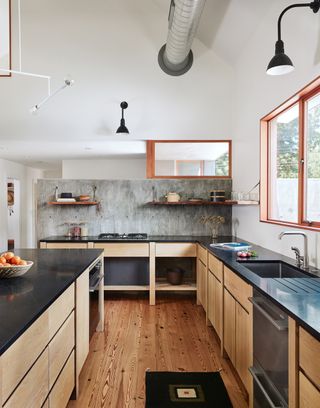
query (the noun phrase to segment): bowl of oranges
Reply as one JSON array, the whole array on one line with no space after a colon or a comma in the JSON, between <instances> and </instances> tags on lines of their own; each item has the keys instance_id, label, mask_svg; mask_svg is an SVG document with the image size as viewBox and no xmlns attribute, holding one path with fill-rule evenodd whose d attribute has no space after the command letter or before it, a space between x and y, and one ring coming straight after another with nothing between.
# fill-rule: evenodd
<instances>
[{"instance_id":1,"label":"bowl of oranges","mask_svg":"<svg viewBox=\"0 0 320 408\"><path fill-rule=\"evenodd\" d=\"M24 260L17 256L12 252L6 252L0 255L0 278L8 278L21 276L25 274L32 266L34 262Z\"/></svg>"}]
</instances>

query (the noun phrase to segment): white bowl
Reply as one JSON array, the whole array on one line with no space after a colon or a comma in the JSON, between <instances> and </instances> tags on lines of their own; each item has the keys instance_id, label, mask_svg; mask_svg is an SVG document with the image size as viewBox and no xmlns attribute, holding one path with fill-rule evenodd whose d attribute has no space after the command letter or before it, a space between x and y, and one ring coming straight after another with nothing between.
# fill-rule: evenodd
<instances>
[{"instance_id":1,"label":"white bowl","mask_svg":"<svg viewBox=\"0 0 320 408\"><path fill-rule=\"evenodd\" d=\"M18 277L23 275L33 266L33 262L31 261L27 261L27 265L16 265L4 266L0 266L0 278L7 278Z\"/></svg>"}]
</instances>

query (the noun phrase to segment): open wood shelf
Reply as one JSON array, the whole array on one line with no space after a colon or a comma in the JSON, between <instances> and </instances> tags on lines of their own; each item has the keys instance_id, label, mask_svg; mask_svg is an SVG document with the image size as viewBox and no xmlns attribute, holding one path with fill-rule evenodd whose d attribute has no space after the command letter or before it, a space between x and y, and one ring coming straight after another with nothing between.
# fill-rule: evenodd
<instances>
[{"instance_id":1,"label":"open wood shelf","mask_svg":"<svg viewBox=\"0 0 320 408\"><path fill-rule=\"evenodd\" d=\"M203 200L204 201L182 201L176 202L156 201L148 202L147 205L162 206L224 206L243 205L259 205L259 201L244 201L240 202L236 201L228 200L220 202L215 202Z\"/></svg>"},{"instance_id":2,"label":"open wood shelf","mask_svg":"<svg viewBox=\"0 0 320 408\"><path fill-rule=\"evenodd\" d=\"M156 282L156 291L195 291L197 290L196 285L196 283L190 282L189 283L187 282L180 285L173 285L169 283L165 282Z\"/></svg>"},{"instance_id":3,"label":"open wood shelf","mask_svg":"<svg viewBox=\"0 0 320 408\"><path fill-rule=\"evenodd\" d=\"M76 205L89 206L98 205L99 203L95 201L84 201L66 202L60 202L52 201L47 203L49 204L47 205L64 205L62 206L69 205Z\"/></svg>"},{"instance_id":4,"label":"open wood shelf","mask_svg":"<svg viewBox=\"0 0 320 408\"><path fill-rule=\"evenodd\" d=\"M159 201L155 201L149 202L146 204L151 205L161 205L174 206L189 205L193 206L210 205L226 205L228 206L233 205L237 203L236 201L230 201L230 200L222 202L215 202L203 200L204 201L185 201L173 202Z\"/></svg>"}]
</instances>

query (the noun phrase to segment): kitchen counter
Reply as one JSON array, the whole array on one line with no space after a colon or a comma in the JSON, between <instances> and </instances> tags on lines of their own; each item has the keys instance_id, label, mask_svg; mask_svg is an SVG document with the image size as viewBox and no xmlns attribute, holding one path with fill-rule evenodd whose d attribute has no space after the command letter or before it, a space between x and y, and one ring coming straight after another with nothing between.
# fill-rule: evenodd
<instances>
[{"instance_id":1,"label":"kitchen counter","mask_svg":"<svg viewBox=\"0 0 320 408\"><path fill-rule=\"evenodd\" d=\"M193 242L198 243L204 247L220 260L228 267L248 283L261 292L277 304L315 337L320 341L320 269L311 268L310 272L319 277L293 278L280 279L270 278L262 278L252 272L242 264L238 262L236 253L222 249L216 248L210 246L211 238L207 236L150 236L146 239L134 240L129 239L101 240L96 236L92 236L77 238L72 238L60 236L54 236L40 240L40 242L170 242ZM295 260L257 245L251 244L253 250L257 251L259 258L253 258L252 261L275 261L279 260L289 264L295 266ZM216 242L245 241L231 236L222 236ZM297 285L300 281L304 285Z\"/></svg>"},{"instance_id":2,"label":"kitchen counter","mask_svg":"<svg viewBox=\"0 0 320 408\"><path fill-rule=\"evenodd\" d=\"M0 355L4 353L8 348L84 271L101 255L102 250L96 249L91 249L86 251L76 250L69 251L61 250L17 249L14 253L27 260L31 260L35 263L30 270L23 276L16 278L2 279L0 285Z\"/></svg>"}]
</instances>

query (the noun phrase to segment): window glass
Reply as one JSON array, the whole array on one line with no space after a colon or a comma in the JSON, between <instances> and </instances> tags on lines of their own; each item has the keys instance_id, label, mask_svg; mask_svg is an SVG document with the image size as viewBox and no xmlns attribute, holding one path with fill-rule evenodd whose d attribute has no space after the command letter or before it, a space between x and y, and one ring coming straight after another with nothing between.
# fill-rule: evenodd
<instances>
[{"instance_id":1,"label":"window glass","mask_svg":"<svg viewBox=\"0 0 320 408\"><path fill-rule=\"evenodd\" d=\"M305 168L305 219L308 221L320 222L320 95L318 94L306 102L305 125L305 155L306 159Z\"/></svg>"},{"instance_id":2,"label":"window glass","mask_svg":"<svg viewBox=\"0 0 320 408\"><path fill-rule=\"evenodd\" d=\"M269 122L269 194L269 218L275 220L298 223L298 204L299 148L299 112L298 105L295 105L279 115Z\"/></svg>"},{"instance_id":3,"label":"window glass","mask_svg":"<svg viewBox=\"0 0 320 408\"><path fill-rule=\"evenodd\" d=\"M210 141L206 142L169 142L163 143L159 142L155 143L155 176L173 176L177 177L181 176L218 177L226 177L230 176L229 171L231 157L229 152L230 146L229 142L225 141Z\"/></svg>"}]
</instances>

